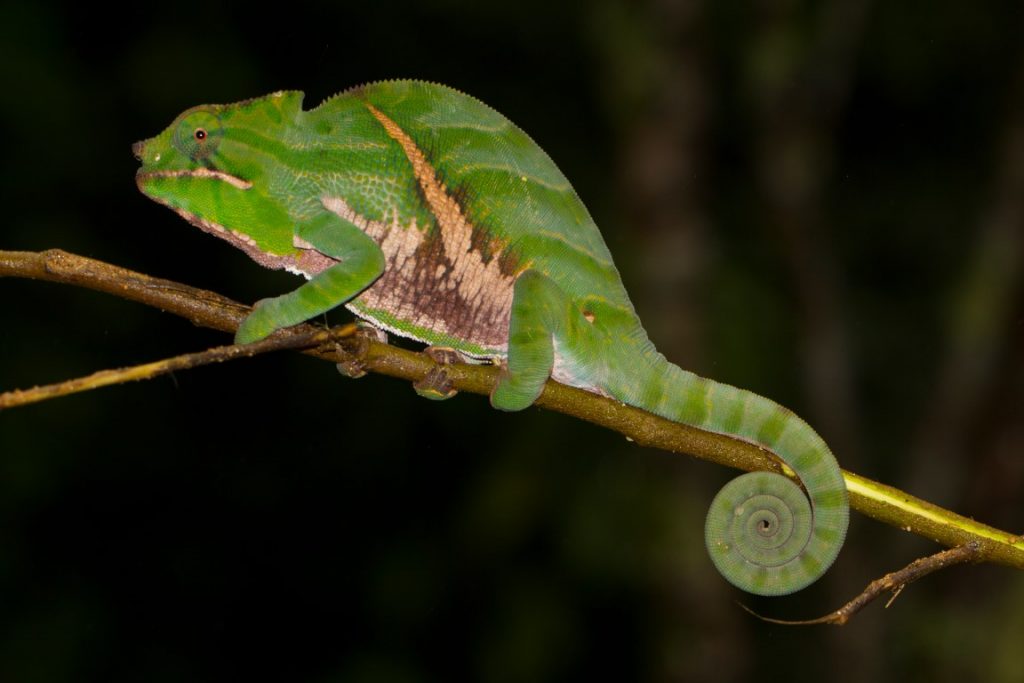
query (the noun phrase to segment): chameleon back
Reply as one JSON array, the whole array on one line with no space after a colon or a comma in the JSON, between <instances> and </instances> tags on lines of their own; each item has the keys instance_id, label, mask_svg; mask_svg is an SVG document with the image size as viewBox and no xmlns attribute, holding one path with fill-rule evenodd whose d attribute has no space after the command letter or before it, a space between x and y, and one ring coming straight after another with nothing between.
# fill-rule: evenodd
<instances>
[{"instance_id":1,"label":"chameleon back","mask_svg":"<svg viewBox=\"0 0 1024 683\"><path fill-rule=\"evenodd\" d=\"M381 279L349 305L357 313L394 332L432 344L455 346L474 356L498 356L506 351L513 286L517 275L528 269L538 270L553 279L585 308L602 312L601 319L639 329L639 323L600 232L570 184L544 151L504 116L471 97L444 86L407 81L372 84L344 92L305 114L307 130L326 130L332 121L349 139L345 149L331 148L323 161L336 171L324 177L319 192L330 209L363 227L381 246L389 263Z\"/></svg>"}]
</instances>

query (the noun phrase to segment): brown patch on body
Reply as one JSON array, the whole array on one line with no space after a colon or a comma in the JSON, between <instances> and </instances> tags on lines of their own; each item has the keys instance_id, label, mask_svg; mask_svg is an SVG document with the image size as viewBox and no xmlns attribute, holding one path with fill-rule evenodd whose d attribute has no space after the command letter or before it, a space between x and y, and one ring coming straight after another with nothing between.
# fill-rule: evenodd
<instances>
[{"instance_id":1,"label":"brown patch on body","mask_svg":"<svg viewBox=\"0 0 1024 683\"><path fill-rule=\"evenodd\" d=\"M355 212L342 198L325 196L321 201L327 209L360 228L379 244L386 260L385 270L381 277L355 300L362 314L368 313L364 309L386 311L397 318L417 327L453 337L487 348L502 349L506 348L514 278L510 278L506 287L491 289L508 292L500 300L484 296L486 289L479 288L475 299L465 297L466 289L452 278L457 269L447 260L441 240L427 233L413 221L403 226L395 211L381 221L370 220ZM382 321L374 320L398 334L412 336L407 331L395 329Z\"/></svg>"},{"instance_id":2,"label":"brown patch on body","mask_svg":"<svg viewBox=\"0 0 1024 683\"><path fill-rule=\"evenodd\" d=\"M398 143L409 161L426 203L436 222L437 230L428 231L412 222L402 226L396 211L381 221L373 221L357 214L341 197L322 197L324 206L341 217L358 226L380 245L386 258L385 271L379 280L358 298L357 303L368 308L387 311L398 318L421 328L448 335L487 348L506 349L514 283L521 268L503 249L504 245L470 223L458 202L440 181L434 168L412 138L395 122L369 103L365 103L369 111L381 124L388 135Z\"/></svg>"}]
</instances>

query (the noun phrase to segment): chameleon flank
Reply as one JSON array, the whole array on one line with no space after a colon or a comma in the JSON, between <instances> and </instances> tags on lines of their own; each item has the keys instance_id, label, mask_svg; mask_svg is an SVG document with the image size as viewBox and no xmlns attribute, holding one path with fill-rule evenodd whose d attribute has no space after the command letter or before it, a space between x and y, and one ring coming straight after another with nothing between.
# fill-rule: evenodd
<instances>
[{"instance_id":1,"label":"chameleon flank","mask_svg":"<svg viewBox=\"0 0 1024 683\"><path fill-rule=\"evenodd\" d=\"M295 291L261 302L237 330L236 342L249 343L343 304L379 328L472 358L494 360L504 367L490 400L500 410L520 410L534 403L548 378L619 400L675 421L757 445L772 452L796 473L804 490L781 475L754 472L732 481L713 501L706 524L707 547L716 566L735 586L759 594L788 594L813 582L832 564L843 542L848 520L847 494L839 467L823 440L800 418L766 398L706 379L671 364L649 342L596 225L566 178L530 138L501 115L475 99L444 86L414 81L391 81L355 87L303 112L301 92L286 91L229 105L198 106L183 113L163 133L132 147L142 164L136 176L140 190L200 228L230 242L267 268L283 268L310 279Z\"/></svg>"}]
</instances>

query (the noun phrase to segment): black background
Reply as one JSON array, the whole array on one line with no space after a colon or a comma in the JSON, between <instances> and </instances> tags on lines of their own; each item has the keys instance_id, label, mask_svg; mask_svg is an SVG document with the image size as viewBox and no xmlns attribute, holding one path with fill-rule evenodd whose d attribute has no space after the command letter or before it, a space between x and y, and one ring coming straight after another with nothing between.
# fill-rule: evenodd
<instances>
[{"instance_id":1,"label":"black background","mask_svg":"<svg viewBox=\"0 0 1024 683\"><path fill-rule=\"evenodd\" d=\"M793 408L818 428L846 467L1010 531L1024 529L1022 245L1024 241L1024 18L1019 3L695 2L489 3L449 0L427 3L142 4L115 11L85 3L0 4L0 194L4 208L0 249L60 248L251 301L295 287L294 276L266 271L137 193L130 143L156 134L186 107L302 88L308 108L336 91L380 78L411 77L444 82L481 98L520 125L555 159L595 215L648 332L668 357L697 372L767 395ZM828 578L796 596L768 601L739 594L716 576L703 548L703 516L714 491L733 473L688 458L637 448L616 434L536 409L504 415L470 394L436 404L389 378L342 379L329 364L281 353L0 412L0 681L189 681L253 679L389 682L441 681L682 680L1021 680L1024 576L995 566L956 568L909 588L887 611L875 605L842 630L784 628L757 622L736 601L775 616L798 618L829 612L874 578L938 547L855 514L848 543ZM155 310L68 286L8 278L0 282L0 389L22 388L205 348L228 338Z\"/></svg>"}]
</instances>

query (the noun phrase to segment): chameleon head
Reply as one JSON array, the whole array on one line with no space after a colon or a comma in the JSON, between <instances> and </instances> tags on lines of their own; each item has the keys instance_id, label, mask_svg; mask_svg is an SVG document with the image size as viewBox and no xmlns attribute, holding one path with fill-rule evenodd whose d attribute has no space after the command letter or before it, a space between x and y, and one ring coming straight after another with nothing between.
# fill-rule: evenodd
<instances>
[{"instance_id":1,"label":"chameleon head","mask_svg":"<svg viewBox=\"0 0 1024 683\"><path fill-rule=\"evenodd\" d=\"M221 120L222 106L202 106L188 110L178 117L172 125L156 137L135 143L132 147L133 154L143 163L136 176L137 185L143 193L158 201L180 208L175 200L182 201L184 195L192 195L201 192L201 187L223 182L243 190L251 188L251 182L240 175L241 169L231 170L231 155L219 152L224 136L224 127Z\"/></svg>"},{"instance_id":2,"label":"chameleon head","mask_svg":"<svg viewBox=\"0 0 1024 683\"><path fill-rule=\"evenodd\" d=\"M291 249L291 223L283 206L274 199L270 186L280 165L274 157L273 141L287 138L287 130L301 113L302 92L280 92L268 96L228 105L204 105L186 110L166 129L155 137L133 144L132 151L142 164L136 175L137 186L146 196L173 209L193 224L228 240L244 250L280 254Z\"/></svg>"}]
</instances>

